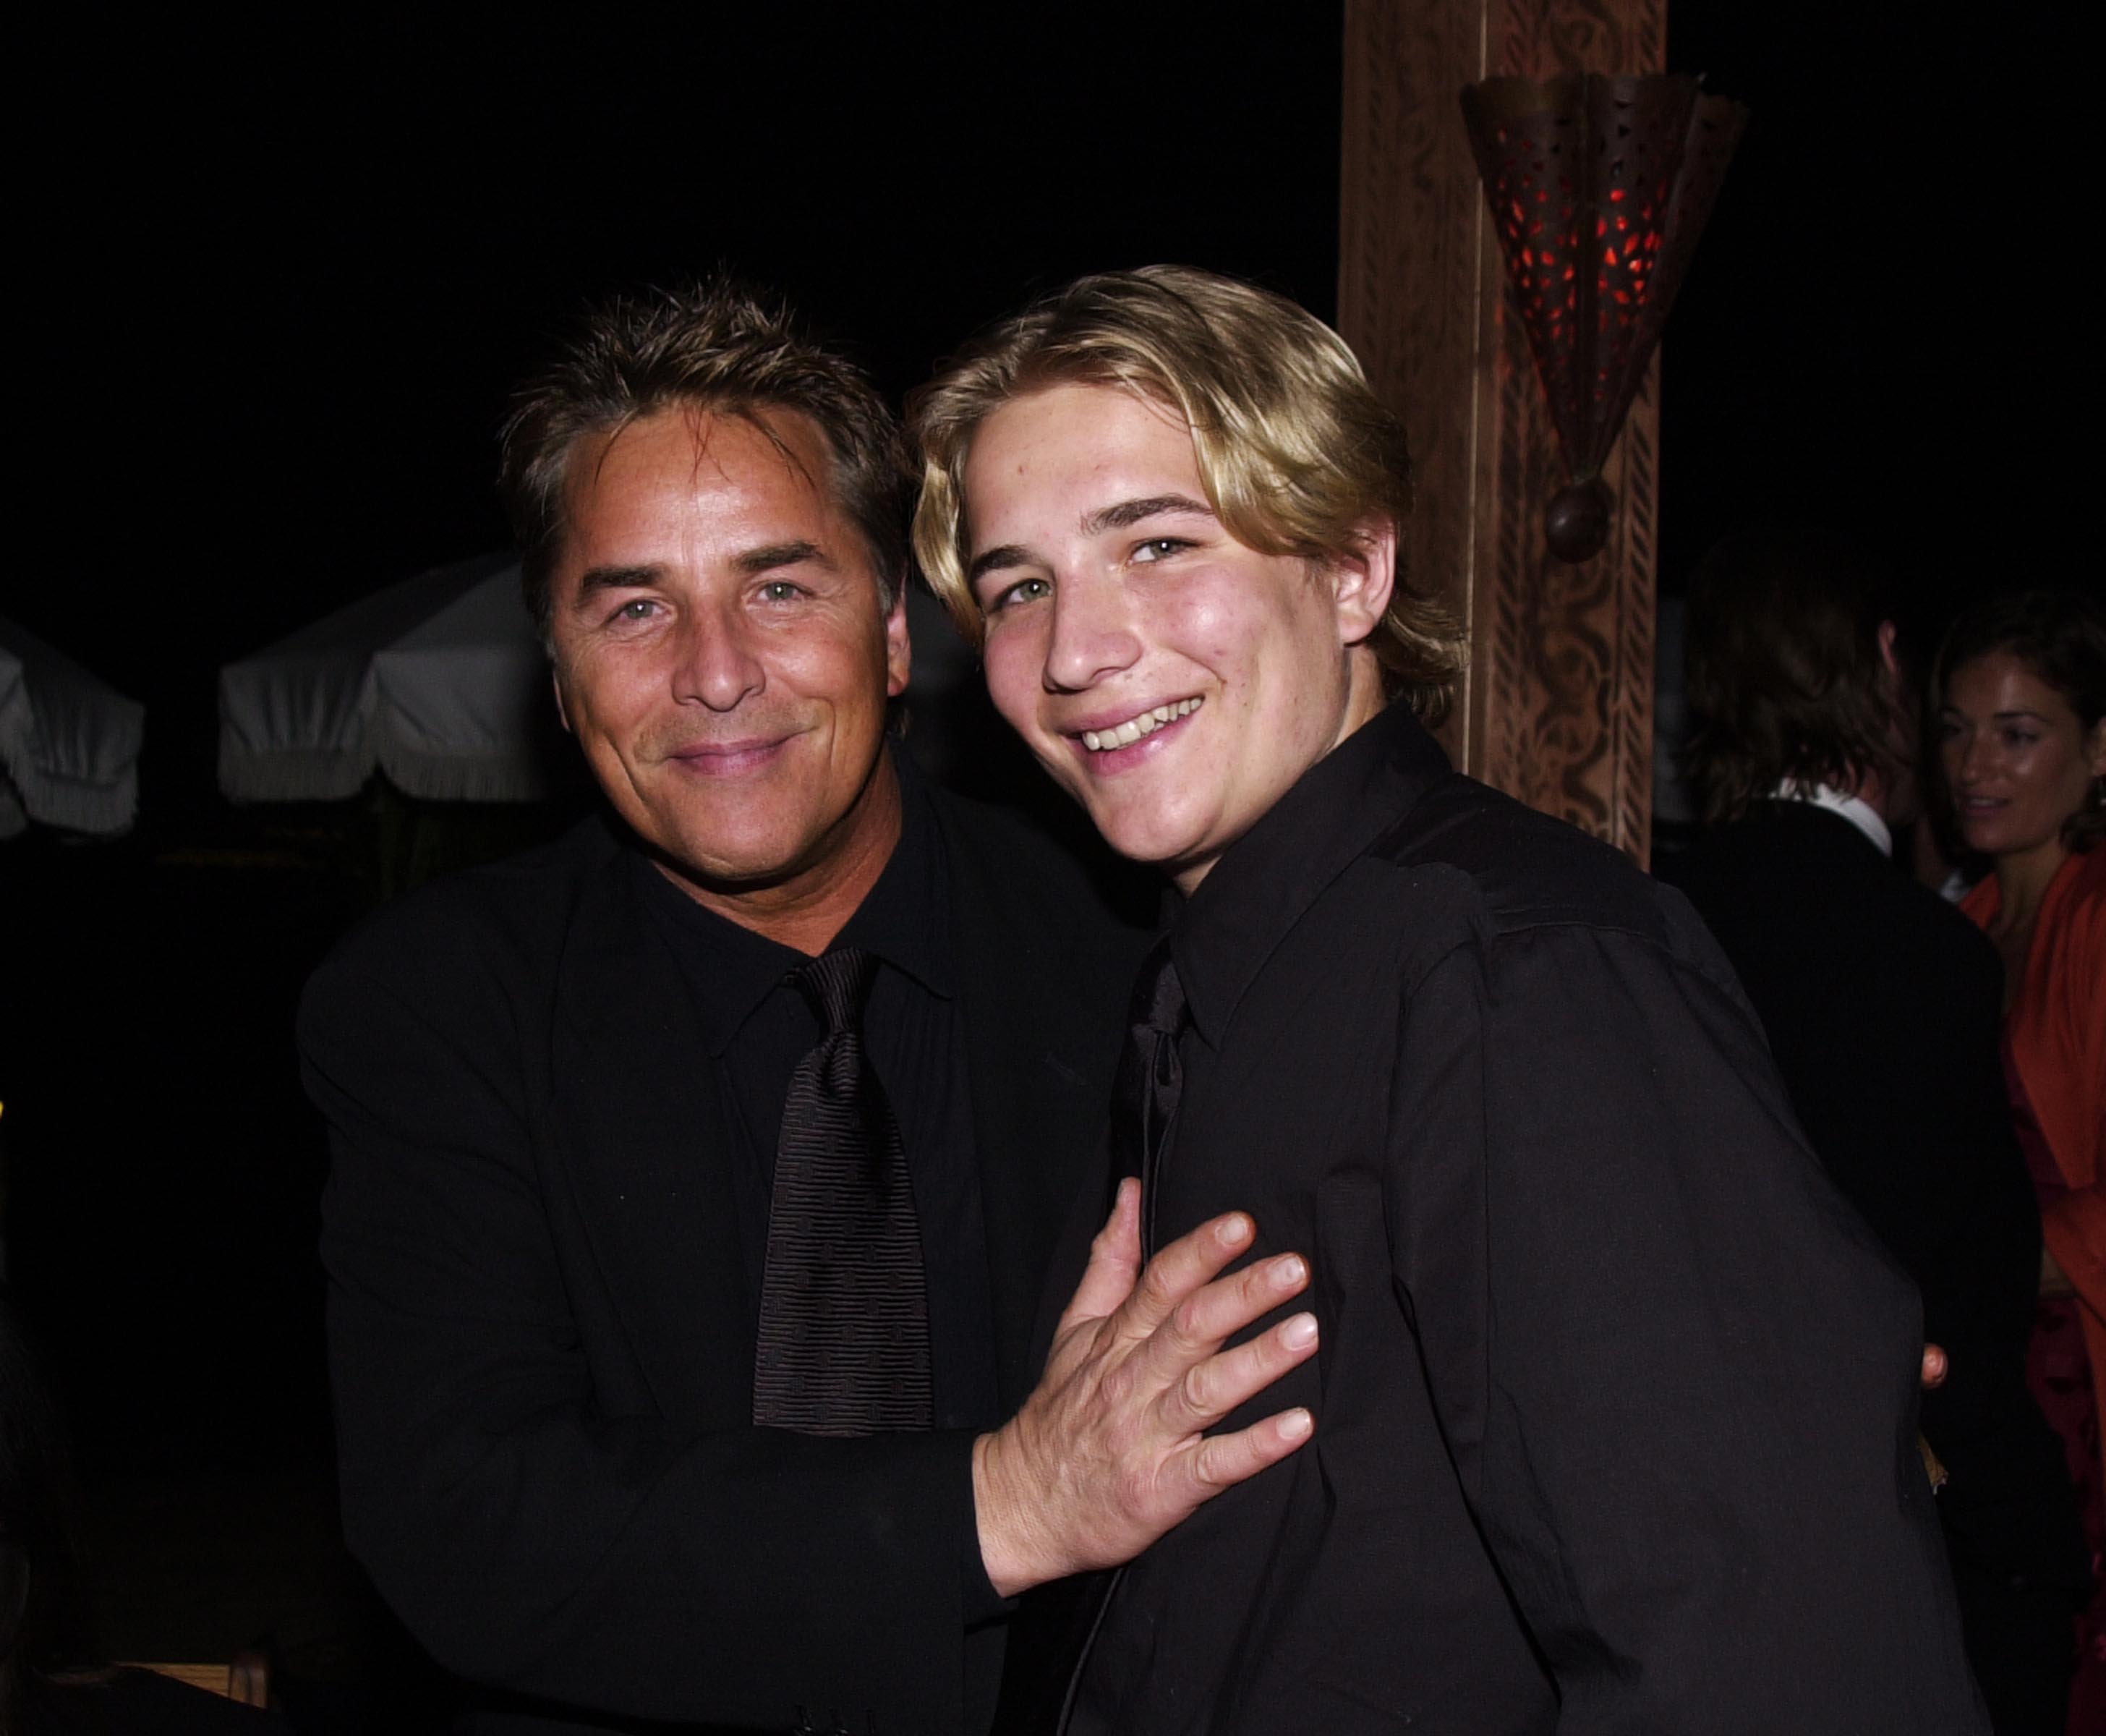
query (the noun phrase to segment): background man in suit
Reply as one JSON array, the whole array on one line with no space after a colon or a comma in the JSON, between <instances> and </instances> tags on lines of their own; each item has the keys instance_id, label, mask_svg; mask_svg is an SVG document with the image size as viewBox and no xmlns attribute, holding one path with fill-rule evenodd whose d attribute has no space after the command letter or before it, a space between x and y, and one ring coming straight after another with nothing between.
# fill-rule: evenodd
<instances>
[{"instance_id":1,"label":"background man in suit","mask_svg":"<svg viewBox=\"0 0 2106 1736\"><path fill-rule=\"evenodd\" d=\"M885 711L906 682L904 471L894 424L862 377L749 296L722 287L609 308L522 395L507 433L505 478L565 718L612 810L548 850L426 889L349 939L309 985L299 1029L307 1080L334 1142L324 1228L347 1536L383 1590L441 1662L491 1689L473 1729L601 1728L607 1717L903 1736L985 1729L993 1710L1006 1599L1045 1576L1025 1563L1122 1560L1214 1492L1294 1450L1311 1427L1304 1411L1213 1436L1203 1433L1310 1351L1306 1315L1223 1353L1221 1341L1302 1287L1302 1263L1279 1257L1209 1282L1253 1234L1240 1213L1217 1218L1140 1270L1134 1202L1124 1198L1064 1318L1054 1370L1034 1392L1027 1357L1051 1241L1096 1162L1132 949L1073 868L1011 823L926 788L885 745ZM975 1483L978 1457L1001 1466L1001 1501Z\"/></svg>"},{"instance_id":2,"label":"background man in suit","mask_svg":"<svg viewBox=\"0 0 2106 1736\"><path fill-rule=\"evenodd\" d=\"M1806 528L1775 525L1741 531L1711 550L1693 577L1687 614L1691 772L1711 825L1694 847L1659 868L1696 905L1731 960L1762 1021L1800 1124L1830 1174L1918 1285L1928 1336L1950 1352L1950 1376L1923 1401L1922 1429L1950 1476L1938 1500L1971 1662L1999 1734L2061 1732L2072 1653L2072 1612L2088 1576L2060 1446L2025 1388L2026 1347L2039 1280L2041 1231L2033 1191L2014 1136L1998 1056L2002 970L1989 943L1959 912L1894 867L1890 828L1916 819L1914 729L1880 571L1841 540Z\"/></svg>"},{"instance_id":3,"label":"background man in suit","mask_svg":"<svg viewBox=\"0 0 2106 1736\"><path fill-rule=\"evenodd\" d=\"M983 648L995 703L1118 850L1161 868L1183 897L1136 994L1122 1108L1152 1231L1172 1236L1234 1199L1252 1206L1265 1239L1310 1251L1323 1350L1281 1383L1319 1417L1313 1448L1228 1491L1122 1571L1075 1671L1074 1732L1685 1732L1883 1736L1980 1731L1915 1429L1920 1344L1916 1299L1799 1141L1752 1012L1688 905L1611 850L1454 773L1419 719L1439 715L1455 658L1443 613L1401 582L1396 529L1410 498L1404 437L1336 334L1279 298L1198 271L1162 267L1083 280L981 339L916 401L925 473L915 541L925 571Z\"/></svg>"}]
</instances>

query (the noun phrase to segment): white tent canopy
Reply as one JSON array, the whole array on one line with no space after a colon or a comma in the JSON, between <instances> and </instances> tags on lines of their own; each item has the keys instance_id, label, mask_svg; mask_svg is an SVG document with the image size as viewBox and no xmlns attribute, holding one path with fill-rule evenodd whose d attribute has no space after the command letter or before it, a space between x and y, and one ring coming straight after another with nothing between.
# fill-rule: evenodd
<instances>
[{"instance_id":1,"label":"white tent canopy","mask_svg":"<svg viewBox=\"0 0 2106 1736\"><path fill-rule=\"evenodd\" d=\"M544 796L547 781L537 747L552 702L545 657L521 594L518 563L509 555L485 555L406 580L336 612L220 672L219 784L235 801L337 800L355 794L377 769L406 794L429 799L523 802Z\"/></svg>"},{"instance_id":2,"label":"white tent canopy","mask_svg":"<svg viewBox=\"0 0 2106 1736\"><path fill-rule=\"evenodd\" d=\"M78 832L104 835L123 833L132 824L137 811L137 762L143 733L144 707L123 696L28 631L0 617L0 837L21 832L29 819Z\"/></svg>"}]
</instances>

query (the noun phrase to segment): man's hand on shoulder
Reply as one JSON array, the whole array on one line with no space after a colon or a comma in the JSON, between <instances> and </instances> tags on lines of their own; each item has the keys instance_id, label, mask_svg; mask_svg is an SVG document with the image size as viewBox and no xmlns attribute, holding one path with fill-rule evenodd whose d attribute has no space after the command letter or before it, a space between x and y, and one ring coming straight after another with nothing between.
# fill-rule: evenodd
<instances>
[{"instance_id":1,"label":"man's hand on shoulder","mask_svg":"<svg viewBox=\"0 0 2106 1736\"><path fill-rule=\"evenodd\" d=\"M1315 1316L1300 1312L1245 1343L1224 1351L1224 1342L1306 1287L1307 1264L1298 1254L1275 1255L1223 1279L1217 1275L1249 1245L1254 1227L1241 1213L1218 1217L1163 1249L1140 1271L1138 1183L1128 1179L1092 1247L1089 1267L1060 1321L1044 1377L1013 1420L975 1444L974 1490L984 1563L993 1588L1005 1597L1073 1573L1118 1565L1132 1559L1212 1496L1293 1453L1311 1437L1314 1422L1306 1409L1289 1409L1234 1433L1210 1437L1203 1432L1311 1355L1318 1340Z\"/></svg>"}]
</instances>

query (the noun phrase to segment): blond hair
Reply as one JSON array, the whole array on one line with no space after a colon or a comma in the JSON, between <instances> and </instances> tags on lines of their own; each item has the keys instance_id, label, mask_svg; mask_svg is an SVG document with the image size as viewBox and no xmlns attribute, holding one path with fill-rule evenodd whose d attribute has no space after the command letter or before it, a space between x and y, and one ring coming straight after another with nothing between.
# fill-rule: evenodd
<instances>
[{"instance_id":1,"label":"blond hair","mask_svg":"<svg viewBox=\"0 0 2106 1736\"><path fill-rule=\"evenodd\" d=\"M1254 550L1327 565L1361 550L1370 520L1387 519L1401 529L1410 512L1412 487L1408 446L1402 423L1375 398L1352 352L1337 334L1291 301L1246 284L1190 267L1162 266L1087 276L988 330L910 399L910 428L923 456L922 488L912 532L916 555L933 589L968 638L978 642L984 626L966 576L970 551L962 479L975 430L1004 403L1061 384L1113 385L1136 392L1180 414L1190 430L1200 478L1212 509L1230 536ZM1369 643L1382 668L1386 692L1430 724L1443 717L1463 659L1461 635L1445 605L1409 588L1400 558L1392 601Z\"/></svg>"}]
</instances>

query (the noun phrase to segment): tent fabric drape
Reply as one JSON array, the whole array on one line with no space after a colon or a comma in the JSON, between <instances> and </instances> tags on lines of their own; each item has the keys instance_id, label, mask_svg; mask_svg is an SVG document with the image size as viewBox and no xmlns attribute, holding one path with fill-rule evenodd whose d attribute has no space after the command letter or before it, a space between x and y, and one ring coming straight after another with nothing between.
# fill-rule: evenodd
<instances>
[{"instance_id":1,"label":"tent fabric drape","mask_svg":"<svg viewBox=\"0 0 2106 1736\"><path fill-rule=\"evenodd\" d=\"M121 833L131 828L137 811L137 762L143 736L144 706L123 696L28 630L0 617L0 837L18 832L29 819L71 830L105 836Z\"/></svg>"},{"instance_id":2,"label":"tent fabric drape","mask_svg":"<svg viewBox=\"0 0 2106 1736\"><path fill-rule=\"evenodd\" d=\"M411 796L437 800L532 801L546 793L546 776L536 745L550 702L546 658L521 595L518 563L509 555L486 555L419 575L366 598L220 671L219 783L234 801L333 801L355 795L376 769Z\"/></svg>"}]
</instances>

